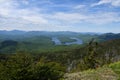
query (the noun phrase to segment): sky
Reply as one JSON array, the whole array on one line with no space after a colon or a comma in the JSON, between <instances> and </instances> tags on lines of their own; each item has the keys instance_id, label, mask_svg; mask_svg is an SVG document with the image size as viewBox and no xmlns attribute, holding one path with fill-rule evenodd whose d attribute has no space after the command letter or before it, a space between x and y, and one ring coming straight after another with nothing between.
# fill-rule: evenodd
<instances>
[{"instance_id":1,"label":"sky","mask_svg":"<svg viewBox=\"0 0 120 80\"><path fill-rule=\"evenodd\" d=\"M83 32L100 32L105 33L107 32L120 33L120 0L0 0L0 30L16 30L35 31L64 31Z\"/></svg>"}]
</instances>

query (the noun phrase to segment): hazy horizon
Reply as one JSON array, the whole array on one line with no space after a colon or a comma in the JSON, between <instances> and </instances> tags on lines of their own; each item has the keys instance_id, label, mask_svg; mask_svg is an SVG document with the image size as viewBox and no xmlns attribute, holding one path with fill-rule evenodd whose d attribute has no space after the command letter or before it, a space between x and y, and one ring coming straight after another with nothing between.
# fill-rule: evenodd
<instances>
[{"instance_id":1,"label":"hazy horizon","mask_svg":"<svg viewBox=\"0 0 120 80\"><path fill-rule=\"evenodd\" d=\"M0 0L0 30L5 30L9 31L13 30L32 31L52 31L50 32L57 31L63 31L82 32L86 32L105 33L120 33L120 0Z\"/></svg>"},{"instance_id":2,"label":"hazy horizon","mask_svg":"<svg viewBox=\"0 0 120 80\"><path fill-rule=\"evenodd\" d=\"M120 32L116 33L118 32L86 32L74 31L51 31L39 30L30 30L28 31L24 30L20 30L15 29L11 30L0 30L1 31L9 31L7 32L12 31L17 31L30 32L34 31L35 32L67 32L80 33L94 33L98 34L111 33L116 34L120 33Z\"/></svg>"}]
</instances>

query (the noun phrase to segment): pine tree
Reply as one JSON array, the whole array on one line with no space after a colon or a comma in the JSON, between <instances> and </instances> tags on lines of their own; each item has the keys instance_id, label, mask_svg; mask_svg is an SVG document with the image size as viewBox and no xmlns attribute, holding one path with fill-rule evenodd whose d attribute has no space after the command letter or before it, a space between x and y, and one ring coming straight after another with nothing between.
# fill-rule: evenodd
<instances>
[{"instance_id":1,"label":"pine tree","mask_svg":"<svg viewBox=\"0 0 120 80\"><path fill-rule=\"evenodd\" d=\"M95 40L93 38L89 43L87 51L87 55L85 56L85 60L84 61L87 67L87 68L91 68L94 69L98 67L99 65L99 61L97 59L97 49L98 43L93 41Z\"/></svg>"}]
</instances>

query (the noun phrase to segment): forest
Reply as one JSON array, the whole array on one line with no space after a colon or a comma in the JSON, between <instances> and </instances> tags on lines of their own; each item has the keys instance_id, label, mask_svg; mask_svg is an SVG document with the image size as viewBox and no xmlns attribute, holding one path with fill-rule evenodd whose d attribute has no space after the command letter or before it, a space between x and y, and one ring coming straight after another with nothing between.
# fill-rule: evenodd
<instances>
[{"instance_id":1,"label":"forest","mask_svg":"<svg viewBox=\"0 0 120 80\"><path fill-rule=\"evenodd\" d=\"M120 68L120 62L119 64L120 56L120 34L115 34L111 33L101 34L93 33L95 34L86 33L82 34L84 33L62 32L57 32L57 34L52 32L24 32L18 31L17 30L18 34L14 34L14 30L13 32L6 32L0 31L0 43L0 80L70 80L65 77L67 73L72 74L72 73L83 72L89 70L96 70L103 67L106 66L110 68L115 74L119 76L120 74L119 70ZM67 45L63 44L59 45L55 45L55 43L51 41L51 37L54 37L52 36L58 37L62 44L63 43L68 42L72 42L76 41L74 39L70 39L70 37L76 37L82 40L84 44L75 44ZM94 79L94 80L98 80L97 79ZM101 80L102 79L98 79L99 80ZM85 73L80 73L83 74Z\"/></svg>"}]
</instances>

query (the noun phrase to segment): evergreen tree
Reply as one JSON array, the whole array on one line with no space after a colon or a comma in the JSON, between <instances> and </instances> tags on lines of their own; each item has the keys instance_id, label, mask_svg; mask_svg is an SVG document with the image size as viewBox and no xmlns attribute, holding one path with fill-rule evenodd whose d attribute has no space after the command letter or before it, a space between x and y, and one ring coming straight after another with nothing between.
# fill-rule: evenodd
<instances>
[{"instance_id":1,"label":"evergreen tree","mask_svg":"<svg viewBox=\"0 0 120 80\"><path fill-rule=\"evenodd\" d=\"M85 60L84 61L86 65L87 68L91 68L94 69L98 67L99 65L99 60L97 58L97 49L98 43L93 41L95 40L93 38L89 43L88 47L88 51L86 57L85 55Z\"/></svg>"}]
</instances>

